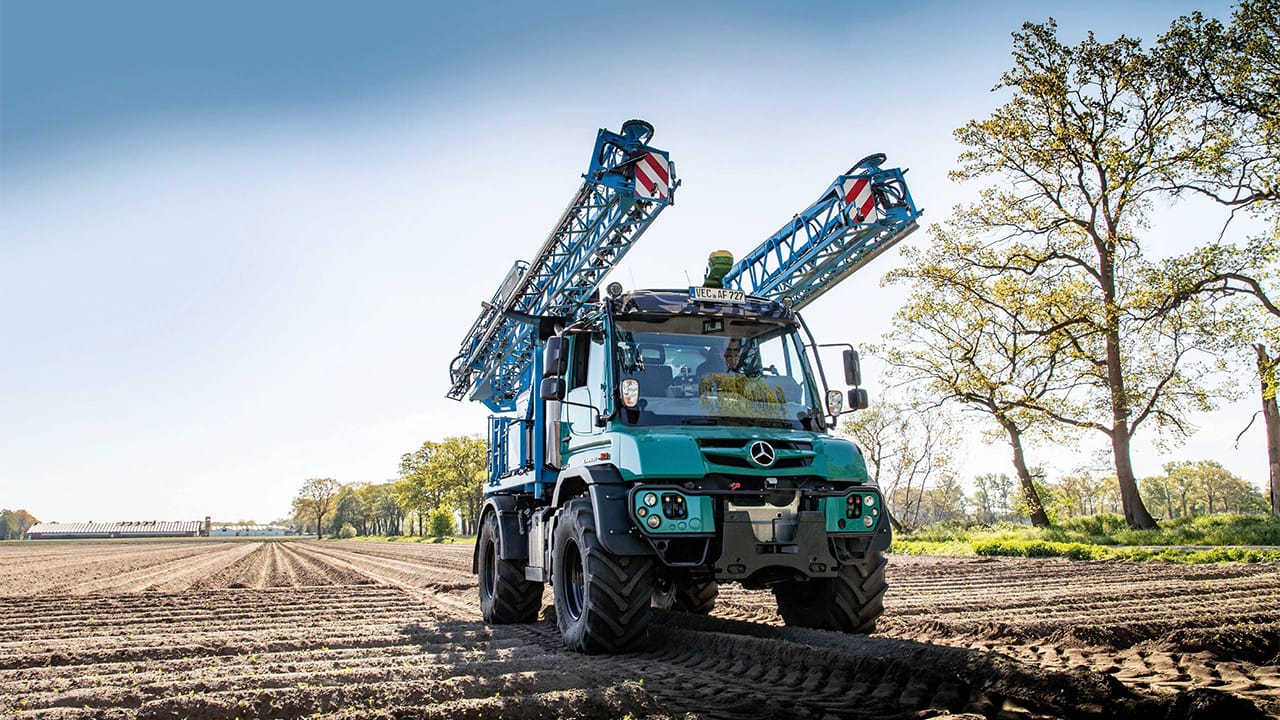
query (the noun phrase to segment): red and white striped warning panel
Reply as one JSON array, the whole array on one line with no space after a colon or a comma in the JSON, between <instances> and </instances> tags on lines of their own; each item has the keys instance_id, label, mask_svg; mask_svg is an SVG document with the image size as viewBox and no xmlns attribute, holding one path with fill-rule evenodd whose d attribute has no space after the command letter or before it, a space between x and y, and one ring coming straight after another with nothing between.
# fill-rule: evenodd
<instances>
[{"instance_id":1,"label":"red and white striped warning panel","mask_svg":"<svg viewBox=\"0 0 1280 720\"><path fill-rule=\"evenodd\" d=\"M650 199L664 199L669 195L670 179L670 173L667 159L655 153L647 153L635 163L636 192L638 196Z\"/></svg>"},{"instance_id":2,"label":"red and white striped warning panel","mask_svg":"<svg viewBox=\"0 0 1280 720\"><path fill-rule=\"evenodd\" d=\"M842 187L845 203L850 206L851 216L855 222L872 222L876 219L874 199L870 179L865 177L856 177L845 180Z\"/></svg>"}]
</instances>

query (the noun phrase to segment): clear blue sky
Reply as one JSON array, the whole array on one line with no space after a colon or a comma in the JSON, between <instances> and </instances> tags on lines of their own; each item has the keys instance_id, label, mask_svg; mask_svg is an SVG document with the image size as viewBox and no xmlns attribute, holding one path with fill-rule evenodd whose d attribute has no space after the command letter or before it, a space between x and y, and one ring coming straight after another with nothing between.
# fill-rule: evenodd
<instances>
[{"instance_id":1,"label":"clear blue sky","mask_svg":"<svg viewBox=\"0 0 1280 720\"><path fill-rule=\"evenodd\" d=\"M1197 8L1225 19L1228 6L1187 2L959 3L756 2L615 4L235 2L0 2L0 504L49 520L272 519L284 515L303 478L329 475L347 483L393 478L399 455L430 438L484 430L480 408L445 400L448 363L479 308L513 260L533 254L580 180L597 128L641 116L656 125L655 144L669 150L685 183L677 199L613 277L628 285L671 285L698 274L712 248L745 252L787 220L855 160L878 150L903 167L928 220L941 219L967 192L945 180L957 153L950 131L1001 102L990 90L1009 63L1010 35L1024 20L1058 19L1065 40L1124 33L1152 40L1176 16ZM897 296L877 281L896 258L887 256L811 308L809 322L826 340L875 341L885 328ZM1169 457L1215 457L1256 482L1266 470L1260 441L1229 446L1253 409L1250 403L1205 419L1202 435L1168 457L1149 451L1138 458L1139 472L1154 472ZM1004 471L1005 448L974 446L972 466Z\"/></svg>"}]
</instances>

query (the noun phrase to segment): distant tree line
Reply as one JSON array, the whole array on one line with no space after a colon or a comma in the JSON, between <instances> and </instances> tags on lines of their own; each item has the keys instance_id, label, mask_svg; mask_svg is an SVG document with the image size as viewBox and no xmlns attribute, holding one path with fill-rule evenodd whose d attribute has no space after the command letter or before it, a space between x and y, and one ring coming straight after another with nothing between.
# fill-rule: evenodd
<instances>
[{"instance_id":1,"label":"distant tree line","mask_svg":"<svg viewBox=\"0 0 1280 720\"><path fill-rule=\"evenodd\" d=\"M0 511L0 540L7 540L22 539L30 528L40 521L24 509L14 510L5 509Z\"/></svg>"},{"instance_id":2,"label":"distant tree line","mask_svg":"<svg viewBox=\"0 0 1280 720\"><path fill-rule=\"evenodd\" d=\"M305 481L293 501L293 525L303 532L334 536L395 536L399 535L442 536L454 533L454 511L461 515L461 530L464 535L474 535L482 500L481 489L487 470L486 442L477 436L454 436L438 441L427 441L415 451L401 455L398 479L379 483L360 482L344 484L332 478L313 478Z\"/></svg>"}]
</instances>

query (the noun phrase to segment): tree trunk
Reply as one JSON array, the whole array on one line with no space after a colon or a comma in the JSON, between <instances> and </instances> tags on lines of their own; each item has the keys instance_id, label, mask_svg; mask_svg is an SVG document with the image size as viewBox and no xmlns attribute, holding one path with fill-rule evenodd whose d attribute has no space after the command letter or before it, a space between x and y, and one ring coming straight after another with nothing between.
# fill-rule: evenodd
<instances>
[{"instance_id":1,"label":"tree trunk","mask_svg":"<svg viewBox=\"0 0 1280 720\"><path fill-rule=\"evenodd\" d=\"M1280 362L1280 355L1275 358L1270 357L1264 345L1260 343L1254 346L1257 357L1257 367L1259 373L1269 466L1270 502L1272 515L1280 515L1280 409L1277 405L1276 390L1276 369Z\"/></svg>"},{"instance_id":2,"label":"tree trunk","mask_svg":"<svg viewBox=\"0 0 1280 720\"><path fill-rule=\"evenodd\" d=\"M1150 529L1158 527L1142 501L1132 467L1130 455L1130 438L1123 428L1118 428L1113 432L1112 439L1113 453L1119 486L1123 511L1128 527L1135 529Z\"/></svg>"},{"instance_id":3,"label":"tree trunk","mask_svg":"<svg viewBox=\"0 0 1280 720\"><path fill-rule=\"evenodd\" d=\"M906 533L907 531L901 523L896 517L894 513L888 510L887 504L884 508L889 520L892 530L897 533Z\"/></svg>"},{"instance_id":4,"label":"tree trunk","mask_svg":"<svg viewBox=\"0 0 1280 720\"><path fill-rule=\"evenodd\" d=\"M1105 347L1105 365L1112 412L1112 426L1109 433L1124 515L1131 529L1153 529L1157 526L1142 501L1131 463L1130 407L1125 385L1119 325L1119 310L1116 300L1115 254L1114 245L1097 237L1095 241L1099 256L1099 282L1103 295L1105 316L1103 320Z\"/></svg>"},{"instance_id":5,"label":"tree trunk","mask_svg":"<svg viewBox=\"0 0 1280 720\"><path fill-rule=\"evenodd\" d=\"M999 418L1001 423L1009 434L1010 442L1013 452L1013 463L1028 505L1031 523L1036 527L1048 527L1050 523L1025 461L1020 430L1013 422L1003 418Z\"/></svg>"}]
</instances>

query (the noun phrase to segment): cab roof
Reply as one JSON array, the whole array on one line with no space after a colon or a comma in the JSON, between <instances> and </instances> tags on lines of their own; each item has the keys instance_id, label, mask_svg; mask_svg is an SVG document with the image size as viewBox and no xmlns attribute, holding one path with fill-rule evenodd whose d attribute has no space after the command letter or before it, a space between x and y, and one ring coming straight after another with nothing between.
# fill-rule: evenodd
<instances>
[{"instance_id":1,"label":"cab roof","mask_svg":"<svg viewBox=\"0 0 1280 720\"><path fill-rule=\"evenodd\" d=\"M656 315L688 315L710 317L738 317L792 324L798 324L798 318L795 312L775 301L763 298L748 296L741 302L697 301L690 297L688 288L668 290L634 290L609 299L609 311L614 317L625 318L631 316Z\"/></svg>"}]
</instances>

